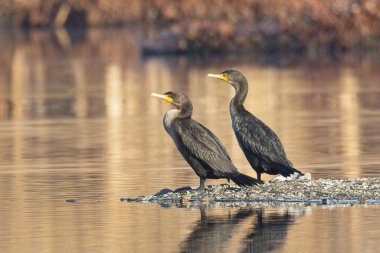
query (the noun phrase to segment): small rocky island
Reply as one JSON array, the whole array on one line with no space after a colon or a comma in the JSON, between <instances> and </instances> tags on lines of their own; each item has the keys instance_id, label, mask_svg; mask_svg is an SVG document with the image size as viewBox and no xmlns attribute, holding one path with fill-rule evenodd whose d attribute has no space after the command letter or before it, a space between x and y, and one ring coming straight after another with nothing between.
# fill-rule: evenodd
<instances>
[{"instance_id":1,"label":"small rocky island","mask_svg":"<svg viewBox=\"0 0 380 253\"><path fill-rule=\"evenodd\" d=\"M133 202L158 203L165 206L176 205L185 205L192 202L211 203L234 203L238 202L253 203L285 204L298 203L313 203L325 205L344 204L354 205L363 204L380 204L380 178L377 177L373 178L337 179L319 179L313 180L309 178L301 180L272 180L260 186L256 186L241 188L237 186L225 184L219 185L209 185L203 193L199 194L196 187L183 187L175 190L163 189L155 194L147 196L141 196L134 198L121 198L120 200L124 202Z\"/></svg>"}]
</instances>

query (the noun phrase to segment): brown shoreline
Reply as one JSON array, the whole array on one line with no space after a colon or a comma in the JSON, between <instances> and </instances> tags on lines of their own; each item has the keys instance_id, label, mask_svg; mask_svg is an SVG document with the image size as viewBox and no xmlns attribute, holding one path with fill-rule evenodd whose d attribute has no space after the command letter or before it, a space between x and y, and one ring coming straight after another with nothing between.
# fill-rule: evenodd
<instances>
[{"instance_id":1,"label":"brown shoreline","mask_svg":"<svg viewBox=\"0 0 380 253\"><path fill-rule=\"evenodd\" d=\"M230 1L224 0L219 1L179 0L158 0L142 1L134 0L126 2L121 0L109 1L96 0L62 1L58 0L28 1L19 1L1 0L0 23L4 27L19 27L30 28L53 27L81 27L85 29L91 27L116 26L121 27L133 25L139 25L149 30L148 35L143 38L142 51L147 54L157 54L195 52L217 52L253 50L271 52L282 52L292 51L310 54L327 54L331 52L345 52L357 48L368 50L379 50L380 28L380 3L375 0L356 1L352 0L333 0L328 2L315 0L287 1L283 0L275 1L249 0Z\"/></svg>"}]
</instances>

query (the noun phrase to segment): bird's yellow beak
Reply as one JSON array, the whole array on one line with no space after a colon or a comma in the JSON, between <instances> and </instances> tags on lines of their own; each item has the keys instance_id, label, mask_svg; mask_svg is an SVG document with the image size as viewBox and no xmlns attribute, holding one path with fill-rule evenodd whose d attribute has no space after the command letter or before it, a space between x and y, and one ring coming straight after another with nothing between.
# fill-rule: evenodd
<instances>
[{"instance_id":1,"label":"bird's yellow beak","mask_svg":"<svg viewBox=\"0 0 380 253\"><path fill-rule=\"evenodd\" d=\"M228 81L228 77L224 74L213 74L211 73L206 76L208 77L217 78L227 82Z\"/></svg>"},{"instance_id":2,"label":"bird's yellow beak","mask_svg":"<svg viewBox=\"0 0 380 253\"><path fill-rule=\"evenodd\" d=\"M155 93L151 93L151 96L157 97L163 99L168 102L171 103L173 102L173 98L172 98L168 96Z\"/></svg>"}]
</instances>

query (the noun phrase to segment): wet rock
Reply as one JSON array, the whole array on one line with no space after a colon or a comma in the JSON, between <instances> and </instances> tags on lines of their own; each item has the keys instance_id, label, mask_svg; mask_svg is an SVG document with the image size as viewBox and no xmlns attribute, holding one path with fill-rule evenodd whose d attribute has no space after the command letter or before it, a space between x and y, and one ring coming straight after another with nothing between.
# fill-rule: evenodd
<instances>
[{"instance_id":1,"label":"wet rock","mask_svg":"<svg viewBox=\"0 0 380 253\"><path fill-rule=\"evenodd\" d=\"M170 202L161 202L160 205L161 207L168 208L172 206L173 204Z\"/></svg>"},{"instance_id":2,"label":"wet rock","mask_svg":"<svg viewBox=\"0 0 380 253\"><path fill-rule=\"evenodd\" d=\"M139 200L136 198L127 198L126 201L129 202L136 202Z\"/></svg>"},{"instance_id":3,"label":"wet rock","mask_svg":"<svg viewBox=\"0 0 380 253\"><path fill-rule=\"evenodd\" d=\"M312 178L311 173L306 173L303 175L298 175L300 176L296 179L301 180L310 181Z\"/></svg>"},{"instance_id":4,"label":"wet rock","mask_svg":"<svg viewBox=\"0 0 380 253\"><path fill-rule=\"evenodd\" d=\"M66 200L65 201L65 202L70 203L77 203L81 201L77 199L68 199Z\"/></svg>"},{"instance_id":5,"label":"wet rock","mask_svg":"<svg viewBox=\"0 0 380 253\"><path fill-rule=\"evenodd\" d=\"M138 196L140 197L132 198L121 198L120 201L123 202L141 202L147 197L142 196Z\"/></svg>"},{"instance_id":6,"label":"wet rock","mask_svg":"<svg viewBox=\"0 0 380 253\"><path fill-rule=\"evenodd\" d=\"M120 198L120 201L123 202L135 202L136 200L136 198Z\"/></svg>"},{"instance_id":7,"label":"wet rock","mask_svg":"<svg viewBox=\"0 0 380 253\"><path fill-rule=\"evenodd\" d=\"M165 188L163 189L162 189L154 195L157 196L164 195L168 193L173 192L172 190Z\"/></svg>"},{"instance_id":8,"label":"wet rock","mask_svg":"<svg viewBox=\"0 0 380 253\"><path fill-rule=\"evenodd\" d=\"M186 191L191 191L192 189L192 187L188 186L184 187L181 187L174 190L174 193Z\"/></svg>"},{"instance_id":9,"label":"wet rock","mask_svg":"<svg viewBox=\"0 0 380 253\"><path fill-rule=\"evenodd\" d=\"M146 196L144 199L144 201L153 202L157 201L159 199L158 196L154 195L148 195L150 196Z\"/></svg>"},{"instance_id":10,"label":"wet rock","mask_svg":"<svg viewBox=\"0 0 380 253\"><path fill-rule=\"evenodd\" d=\"M311 179L311 173L306 173L303 175L302 175L298 173L294 173L287 177L280 175L276 176L269 181L270 182L280 182L284 181L299 180L306 180L310 181Z\"/></svg>"}]
</instances>

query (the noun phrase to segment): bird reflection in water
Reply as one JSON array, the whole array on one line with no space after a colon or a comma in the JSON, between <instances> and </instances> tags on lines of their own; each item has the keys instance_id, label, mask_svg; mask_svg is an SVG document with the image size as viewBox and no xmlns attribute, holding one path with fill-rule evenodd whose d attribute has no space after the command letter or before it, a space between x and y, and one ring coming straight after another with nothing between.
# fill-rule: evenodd
<instances>
[{"instance_id":1,"label":"bird reflection in water","mask_svg":"<svg viewBox=\"0 0 380 253\"><path fill-rule=\"evenodd\" d=\"M224 252L231 248L237 250L234 252L270 252L280 248L285 240L289 226L293 224L296 217L303 215L304 211L302 208L296 212L290 211L286 209L271 210L267 213L264 208L243 208L235 213L230 209L226 209L227 213L223 215L207 215L205 206L200 206L201 217L185 241L181 242L180 252Z\"/></svg>"}]
</instances>

